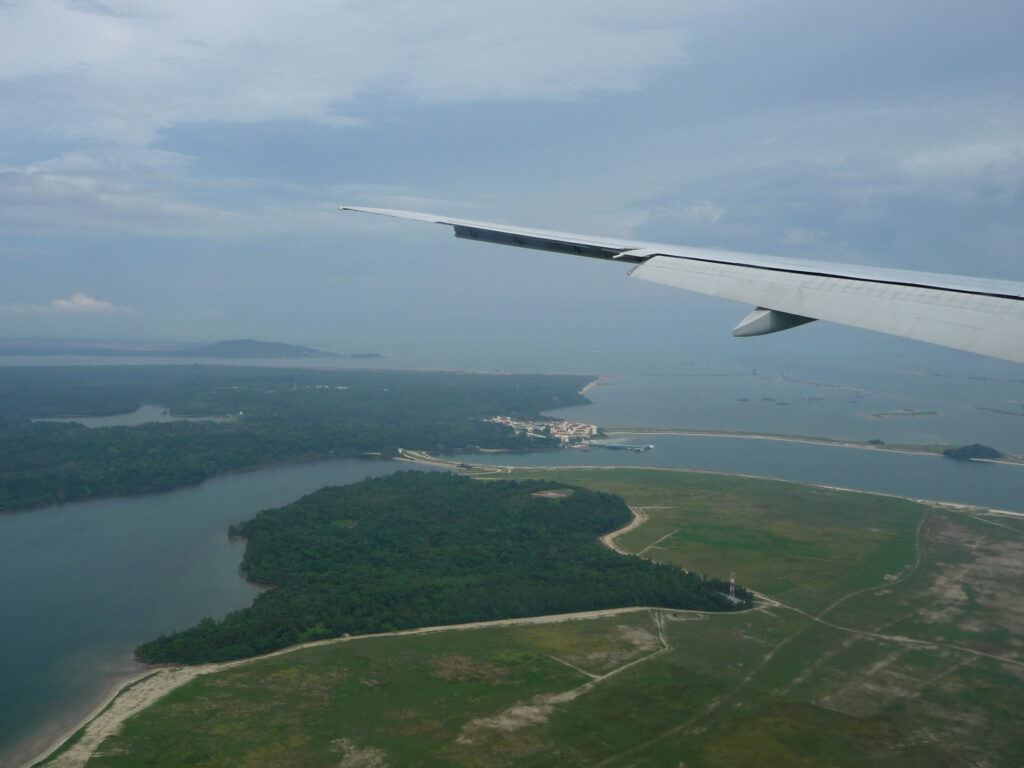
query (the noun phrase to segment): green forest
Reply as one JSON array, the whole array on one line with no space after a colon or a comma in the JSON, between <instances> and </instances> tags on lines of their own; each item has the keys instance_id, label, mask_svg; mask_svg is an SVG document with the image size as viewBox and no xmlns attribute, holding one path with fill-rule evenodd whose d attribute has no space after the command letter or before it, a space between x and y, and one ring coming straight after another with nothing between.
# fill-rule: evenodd
<instances>
[{"instance_id":1,"label":"green forest","mask_svg":"<svg viewBox=\"0 0 1024 768\"><path fill-rule=\"evenodd\" d=\"M233 366L156 366L8 367L0 381L0 512L93 497L159 491L199 482L216 474L273 463L370 454L390 457L400 448L445 452L472 450L477 447L525 450L553 447L554 442L518 437L507 427L481 420L499 414L533 419L543 410L589 402L578 392L592 377L564 375L499 375L434 372L247 368ZM146 404L162 405L178 416L227 417L222 421L155 423L129 427L88 428L75 423L32 421L39 418L66 416L97 416L131 412Z\"/></svg>"},{"instance_id":2,"label":"green forest","mask_svg":"<svg viewBox=\"0 0 1024 768\"><path fill-rule=\"evenodd\" d=\"M738 588L739 603L729 602L727 583L638 558L616 554L600 544L597 537L624 526L632 517L624 501L615 496L547 481L481 481L438 473L403 472L346 486L325 488L282 508L264 511L237 529L248 541L242 568L250 580L272 587L258 596L251 607L229 614L222 622L206 618L195 627L141 645L135 653L148 663L201 663L248 657L312 639L508 618L641 605L723 611L749 607L753 594Z\"/></svg>"}]
</instances>

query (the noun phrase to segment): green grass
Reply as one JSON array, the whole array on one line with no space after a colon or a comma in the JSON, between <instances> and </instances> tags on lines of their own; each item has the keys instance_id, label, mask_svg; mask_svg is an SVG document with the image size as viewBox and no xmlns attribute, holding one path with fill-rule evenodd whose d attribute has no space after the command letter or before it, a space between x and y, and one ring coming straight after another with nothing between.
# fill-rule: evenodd
<instances>
[{"instance_id":1,"label":"green grass","mask_svg":"<svg viewBox=\"0 0 1024 768\"><path fill-rule=\"evenodd\" d=\"M674 534L646 551L644 556L724 579L735 571L738 583L810 611L822 608L848 591L883 582L887 574L896 574L909 567L914 559L914 532L926 508L901 499L773 481L714 474L647 470L595 470L558 471L559 480L623 496L631 505L645 508L652 521L617 540L626 551L641 552L670 532ZM512 477L553 477L552 473L523 471L512 472Z\"/></svg>"},{"instance_id":2,"label":"green grass","mask_svg":"<svg viewBox=\"0 0 1024 768\"><path fill-rule=\"evenodd\" d=\"M565 766L725 768L735 766L1017 766L1024 751L1018 713L1024 709L1024 673L1019 646L1024 627L1023 537L952 511L936 511L895 499L734 477L644 470L517 471L621 495L651 519L619 542L635 552L672 533L644 555L722 577L735 569L741 583L779 599L785 605L732 614L640 613L555 624L498 627L412 636L360 639L295 652L199 678L132 719L89 766L532 766ZM946 644L910 643L903 637ZM660 653L662 635L671 649Z\"/></svg>"},{"instance_id":3,"label":"green grass","mask_svg":"<svg viewBox=\"0 0 1024 768\"><path fill-rule=\"evenodd\" d=\"M614 619L565 624L562 632L550 632L547 627L502 628L353 641L296 652L192 681L127 723L122 734L103 745L108 757L94 759L90 765L240 765L259 764L336 765L341 759L336 742L346 739L363 748L386 746L390 760L398 764L446 764L436 753L441 748L460 753L457 741L470 713L491 716L537 694L561 692L586 682L589 677L550 657L575 655L581 663L589 653L629 656L634 647L622 639L621 626L649 633L654 629L649 614L641 613Z\"/></svg>"}]
</instances>

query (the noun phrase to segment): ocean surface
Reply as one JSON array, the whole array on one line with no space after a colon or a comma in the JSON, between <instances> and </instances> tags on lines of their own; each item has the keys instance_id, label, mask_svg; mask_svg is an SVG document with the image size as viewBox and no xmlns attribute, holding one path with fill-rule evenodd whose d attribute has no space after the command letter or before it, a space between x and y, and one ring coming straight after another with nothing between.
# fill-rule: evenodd
<instances>
[{"instance_id":1,"label":"ocean surface","mask_svg":"<svg viewBox=\"0 0 1024 768\"><path fill-rule=\"evenodd\" d=\"M0 516L0 677L5 683L0 702L0 766L17 765L60 728L72 725L97 703L112 683L135 670L130 650L141 641L247 605L257 592L237 574L243 544L227 538L227 526L267 508L282 505L325 485L347 483L409 467L385 462L338 460L239 473L169 493L83 502ZM593 404L556 411L557 416L613 428L675 428L817 436L858 441L877 439L890 443L962 445L976 442L1024 455L1024 376L1018 369L946 370L822 371L748 366L735 362L667 362L654 366L594 354L524 363L519 370L590 373L610 376L588 392ZM613 465L678 467L739 473L1024 511L1024 467L977 462L959 463L939 457L761 439L644 434L621 436L618 440L656 446L643 454L598 448L529 454L473 454L464 460L521 465ZM126 359L6 359L2 364L126 364ZM107 419L106 424L168 418L159 407ZM321 361L244 361L263 365L329 367ZM374 361L374 367L427 368L405 359ZM484 370L479 358L435 367ZM351 361L338 361L337 367L354 367Z\"/></svg>"},{"instance_id":2,"label":"ocean surface","mask_svg":"<svg viewBox=\"0 0 1024 768\"><path fill-rule=\"evenodd\" d=\"M604 428L674 428L820 437L861 442L876 439L889 443L919 445L959 445L982 443L1012 454L1024 455L1024 382L974 379L964 375L946 375L911 372L891 375L832 377L753 371L716 374L675 374L627 375L606 379L587 393L594 405L562 409L552 413L562 418L598 424Z\"/></svg>"},{"instance_id":3,"label":"ocean surface","mask_svg":"<svg viewBox=\"0 0 1024 768\"><path fill-rule=\"evenodd\" d=\"M596 466L671 467L750 475L925 499L975 505L1024 513L1024 465L956 461L937 455L903 453L781 440L659 434L616 435L613 440L620 443L655 446L652 450L637 452L597 447L521 454L466 454L449 457L456 461L515 466Z\"/></svg>"}]
</instances>

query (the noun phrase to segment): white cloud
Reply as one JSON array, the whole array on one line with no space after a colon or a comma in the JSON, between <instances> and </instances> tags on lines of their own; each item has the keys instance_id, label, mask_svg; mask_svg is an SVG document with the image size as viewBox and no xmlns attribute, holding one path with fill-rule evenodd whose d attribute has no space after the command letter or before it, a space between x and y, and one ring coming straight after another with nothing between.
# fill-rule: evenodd
<instances>
[{"instance_id":1,"label":"white cloud","mask_svg":"<svg viewBox=\"0 0 1024 768\"><path fill-rule=\"evenodd\" d=\"M716 223L726 214L726 209L710 201L703 201L685 207L680 213L680 217L687 221L702 223Z\"/></svg>"},{"instance_id":2,"label":"white cloud","mask_svg":"<svg viewBox=\"0 0 1024 768\"><path fill-rule=\"evenodd\" d=\"M916 153L904 159L899 165L902 170L915 176L926 177L974 176L990 173L999 173L1024 168L1024 141L1018 139L1003 141L986 141L957 144L935 148Z\"/></svg>"},{"instance_id":3,"label":"white cloud","mask_svg":"<svg viewBox=\"0 0 1024 768\"><path fill-rule=\"evenodd\" d=\"M799 227L793 227L786 230L782 239L782 243L793 245L802 245L807 244L815 240L817 236L814 231Z\"/></svg>"},{"instance_id":4,"label":"white cloud","mask_svg":"<svg viewBox=\"0 0 1024 768\"><path fill-rule=\"evenodd\" d=\"M0 219L8 228L35 231L52 227L144 233L196 233L216 234L230 229L233 233L245 225L250 217L226 210L190 203L170 196L152 187L160 187L159 179L150 177L148 187L108 175L50 171L39 168L0 170Z\"/></svg>"},{"instance_id":5,"label":"white cloud","mask_svg":"<svg viewBox=\"0 0 1024 768\"><path fill-rule=\"evenodd\" d=\"M344 112L345 103L372 90L397 92L421 101L461 101L481 99L567 99L594 92L632 90L681 59L685 38L671 3L653 0L626 5L569 0L555 4L540 0L496 0L483 5L465 0L443 0L433 3L308 0L286 4L193 0L141 5L134 0L111 0L105 3L28 0L0 5L0 86L19 107L13 121L20 130L39 130L62 139L85 139L144 147L162 129L179 122L308 119L336 126L354 123Z\"/></svg>"},{"instance_id":6,"label":"white cloud","mask_svg":"<svg viewBox=\"0 0 1024 768\"><path fill-rule=\"evenodd\" d=\"M17 305L6 307L7 311L22 312L93 314L107 314L128 313L132 312L128 308L115 305L111 303L93 298L83 293L79 292L72 294L68 299L55 299L45 305Z\"/></svg>"}]
</instances>

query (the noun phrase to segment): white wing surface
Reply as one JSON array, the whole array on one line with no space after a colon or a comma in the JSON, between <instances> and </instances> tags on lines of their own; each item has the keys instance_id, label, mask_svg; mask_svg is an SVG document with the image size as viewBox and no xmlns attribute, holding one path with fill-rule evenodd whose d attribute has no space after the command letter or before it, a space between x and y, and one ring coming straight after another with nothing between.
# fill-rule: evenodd
<instances>
[{"instance_id":1,"label":"white wing surface","mask_svg":"<svg viewBox=\"0 0 1024 768\"><path fill-rule=\"evenodd\" d=\"M458 238L634 263L629 276L740 302L757 307L733 331L736 336L758 335L783 330L817 319L874 330L1024 364L1024 283L793 259L548 231L395 210L345 206L341 209L450 225Z\"/></svg>"}]
</instances>

